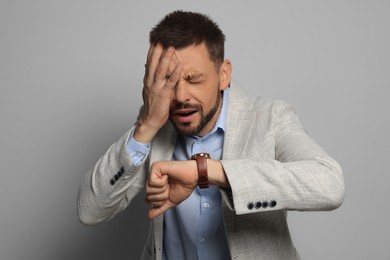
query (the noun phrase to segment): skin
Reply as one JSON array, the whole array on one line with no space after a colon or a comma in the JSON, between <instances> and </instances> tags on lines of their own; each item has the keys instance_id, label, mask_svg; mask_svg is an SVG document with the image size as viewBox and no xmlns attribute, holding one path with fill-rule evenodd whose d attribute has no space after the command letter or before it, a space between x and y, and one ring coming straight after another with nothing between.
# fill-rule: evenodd
<instances>
[{"instance_id":1,"label":"skin","mask_svg":"<svg viewBox=\"0 0 390 260\"><path fill-rule=\"evenodd\" d=\"M153 138L162 126L169 120L173 123L179 133L186 135L193 135L204 136L212 130L220 114L222 103L222 96L219 92L228 88L231 78L231 64L229 60L225 60L218 69L210 58L206 45L202 43L200 45L192 46L177 50L171 47L164 50L160 44L152 45L149 50L145 70L143 94L144 110L138 122L133 136L136 141L149 144ZM152 206L147 214L151 220L169 209L176 206L191 195L198 182L197 166L195 160L185 161L161 161L153 162L146 188L146 196L145 201ZM225 187L229 186L227 179L220 161L207 159L210 184Z\"/></svg>"}]
</instances>

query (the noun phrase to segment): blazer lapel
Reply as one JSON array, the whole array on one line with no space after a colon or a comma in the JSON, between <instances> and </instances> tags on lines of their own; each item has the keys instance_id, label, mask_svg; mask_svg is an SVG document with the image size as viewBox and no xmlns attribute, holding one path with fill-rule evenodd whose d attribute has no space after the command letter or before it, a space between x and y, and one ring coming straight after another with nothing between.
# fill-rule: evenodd
<instances>
[{"instance_id":1,"label":"blazer lapel","mask_svg":"<svg viewBox=\"0 0 390 260\"><path fill-rule=\"evenodd\" d=\"M149 165L149 169L151 169L151 164L155 161L168 160L172 160L173 153L177 134L172 124L168 121L164 126L157 134L153 140L151 144ZM152 225L154 230L154 252L156 255L156 259L162 259L163 235L163 215L160 215L152 221Z\"/></svg>"},{"instance_id":2,"label":"blazer lapel","mask_svg":"<svg viewBox=\"0 0 390 260\"><path fill-rule=\"evenodd\" d=\"M244 95L242 91L231 84L231 89L229 95L228 107L227 112L226 127L224 140L223 153L223 159L226 160L233 159L237 159L237 154L239 154L239 150L243 150L247 146L248 139L244 138L250 130L253 123L253 119L251 114L247 112L248 97Z\"/></svg>"},{"instance_id":3,"label":"blazer lapel","mask_svg":"<svg viewBox=\"0 0 390 260\"><path fill-rule=\"evenodd\" d=\"M151 144L150 155L150 163L149 167L155 161L168 160L172 160L173 153L177 135L175 130L171 122L169 120L157 134L153 140Z\"/></svg>"},{"instance_id":4,"label":"blazer lapel","mask_svg":"<svg viewBox=\"0 0 390 260\"><path fill-rule=\"evenodd\" d=\"M233 85L231 85L228 104L225 134L224 140L222 160L231 160L238 159L242 153L242 152L247 146L249 141L246 137L251 129L254 118L248 111L249 98L243 94L244 93ZM225 202L222 207L224 224L225 230L228 237L229 245L232 259L239 259L244 253L240 248L233 244L229 240L230 235L234 233L234 227L235 217L234 208L230 198L231 192L221 189L221 194Z\"/></svg>"}]
</instances>

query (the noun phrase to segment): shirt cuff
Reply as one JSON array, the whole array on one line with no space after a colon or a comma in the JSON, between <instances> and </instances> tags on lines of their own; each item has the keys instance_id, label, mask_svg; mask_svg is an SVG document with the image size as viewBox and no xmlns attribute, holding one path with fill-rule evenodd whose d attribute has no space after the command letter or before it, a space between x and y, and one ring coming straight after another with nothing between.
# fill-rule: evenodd
<instances>
[{"instance_id":1,"label":"shirt cuff","mask_svg":"<svg viewBox=\"0 0 390 260\"><path fill-rule=\"evenodd\" d=\"M130 134L127 144L127 150L131 158L133 165L137 166L141 165L149 153L150 149L150 144L146 144L138 142L133 138L133 135L134 129Z\"/></svg>"}]
</instances>

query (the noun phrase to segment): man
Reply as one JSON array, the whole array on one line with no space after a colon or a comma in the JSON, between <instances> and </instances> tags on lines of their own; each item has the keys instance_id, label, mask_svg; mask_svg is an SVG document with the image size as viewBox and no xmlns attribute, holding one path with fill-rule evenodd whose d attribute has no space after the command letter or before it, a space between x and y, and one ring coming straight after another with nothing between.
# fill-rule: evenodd
<instances>
[{"instance_id":1,"label":"man","mask_svg":"<svg viewBox=\"0 0 390 260\"><path fill-rule=\"evenodd\" d=\"M80 188L78 205L80 221L89 225L107 221L126 208L140 191L146 187L146 202L151 205L148 216L152 221L148 240L143 251L141 259L300 259L290 238L286 217L287 210L311 211L316 210L331 210L341 206L344 194L344 184L341 169L304 131L294 111L285 101L247 97L231 83L231 62L224 59L224 45L225 37L219 27L205 15L190 12L176 11L167 15L150 33L150 46L145 67L143 94L144 103L135 126L108 150L86 176Z\"/></svg>"}]
</instances>

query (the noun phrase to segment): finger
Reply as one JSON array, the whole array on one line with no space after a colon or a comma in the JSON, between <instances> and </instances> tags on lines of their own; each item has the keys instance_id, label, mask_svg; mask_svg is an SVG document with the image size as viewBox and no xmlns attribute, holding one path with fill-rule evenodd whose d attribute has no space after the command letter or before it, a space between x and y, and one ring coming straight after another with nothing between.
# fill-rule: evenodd
<instances>
[{"instance_id":1,"label":"finger","mask_svg":"<svg viewBox=\"0 0 390 260\"><path fill-rule=\"evenodd\" d=\"M145 200L146 203L152 205L156 205L153 203L158 203L165 202L169 197L169 195L165 193L160 193L162 194L146 195Z\"/></svg>"},{"instance_id":2,"label":"finger","mask_svg":"<svg viewBox=\"0 0 390 260\"><path fill-rule=\"evenodd\" d=\"M146 193L147 195L151 195L160 194L166 192L166 191L168 188L168 184L166 181L165 185L161 186L160 185L158 186L152 186L148 184L147 183L146 189Z\"/></svg>"},{"instance_id":3,"label":"finger","mask_svg":"<svg viewBox=\"0 0 390 260\"><path fill-rule=\"evenodd\" d=\"M181 76L183 69L183 65L180 63L175 66L174 70L168 79L165 85L164 84L164 88L171 90L176 86Z\"/></svg>"},{"instance_id":4,"label":"finger","mask_svg":"<svg viewBox=\"0 0 390 260\"><path fill-rule=\"evenodd\" d=\"M159 207L153 207L149 209L148 213L148 217L149 219L153 219L162 214L171 208L171 206L167 203L165 203L165 204Z\"/></svg>"},{"instance_id":5,"label":"finger","mask_svg":"<svg viewBox=\"0 0 390 260\"><path fill-rule=\"evenodd\" d=\"M147 186L146 189L146 194L149 195L153 195L165 193L168 188L167 186L159 187L155 187Z\"/></svg>"},{"instance_id":6,"label":"finger","mask_svg":"<svg viewBox=\"0 0 390 260\"><path fill-rule=\"evenodd\" d=\"M152 165L152 168L150 176L148 180L147 187L152 188L163 188L167 185L168 181L168 175L162 175L159 170L161 168L157 167L153 167Z\"/></svg>"},{"instance_id":7,"label":"finger","mask_svg":"<svg viewBox=\"0 0 390 260\"><path fill-rule=\"evenodd\" d=\"M159 63L155 71L154 81L157 82L162 82L166 80L169 67L172 57L175 51L176 50L172 47L167 48L162 54L160 58Z\"/></svg>"},{"instance_id":8,"label":"finger","mask_svg":"<svg viewBox=\"0 0 390 260\"><path fill-rule=\"evenodd\" d=\"M166 203L166 201L160 201L150 202L146 201L146 203L152 207L158 208L159 207L160 207Z\"/></svg>"},{"instance_id":9,"label":"finger","mask_svg":"<svg viewBox=\"0 0 390 260\"><path fill-rule=\"evenodd\" d=\"M160 198L162 199L156 199L156 197L154 198L149 198L152 196L146 196L145 199L145 203L154 207L160 207L164 204L166 203L166 199Z\"/></svg>"},{"instance_id":10,"label":"finger","mask_svg":"<svg viewBox=\"0 0 390 260\"><path fill-rule=\"evenodd\" d=\"M159 207L166 203L167 200L169 196L167 196L169 195L164 193L164 194L151 195L147 195L145 198L145 202L150 205L155 207Z\"/></svg>"},{"instance_id":11,"label":"finger","mask_svg":"<svg viewBox=\"0 0 390 260\"><path fill-rule=\"evenodd\" d=\"M160 58L164 50L161 44L157 44L155 45L151 45L149 50L148 52L147 61L145 65L145 71L144 84L148 86L152 85L154 81L155 71L159 64Z\"/></svg>"},{"instance_id":12,"label":"finger","mask_svg":"<svg viewBox=\"0 0 390 260\"><path fill-rule=\"evenodd\" d=\"M157 187L149 186L149 184L146 188L146 194L151 195L159 194L164 193L167 188L166 186L161 187Z\"/></svg>"}]
</instances>

